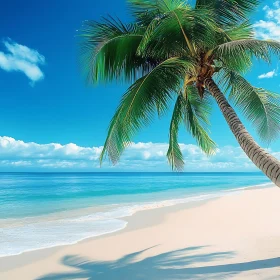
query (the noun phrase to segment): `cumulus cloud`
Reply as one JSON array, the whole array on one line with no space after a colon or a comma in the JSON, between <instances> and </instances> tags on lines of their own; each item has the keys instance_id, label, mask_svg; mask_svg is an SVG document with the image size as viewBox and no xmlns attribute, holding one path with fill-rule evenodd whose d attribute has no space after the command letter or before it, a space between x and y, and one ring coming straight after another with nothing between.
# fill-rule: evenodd
<instances>
[{"instance_id":1,"label":"cumulus cloud","mask_svg":"<svg viewBox=\"0 0 280 280\"><path fill-rule=\"evenodd\" d=\"M0 171L20 171L28 170L57 171L171 171L167 162L166 155L168 148L168 143L154 143L150 142L146 143L133 143L124 153L118 165L113 167L107 160L100 170L99 157L103 147L82 147L72 143L64 145L58 143L40 144L32 142L26 142L5 136L0 138ZM244 153L240 147L226 146L219 148L215 156L207 157L196 145L188 144L180 144L186 163L185 171L255 171L256 169ZM278 158L280 155L275 153Z\"/></svg>"},{"instance_id":2,"label":"cumulus cloud","mask_svg":"<svg viewBox=\"0 0 280 280\"><path fill-rule=\"evenodd\" d=\"M259 79L272 78L278 75L277 74L276 69L275 68L274 70L266 73L264 73L258 76Z\"/></svg>"},{"instance_id":3,"label":"cumulus cloud","mask_svg":"<svg viewBox=\"0 0 280 280\"><path fill-rule=\"evenodd\" d=\"M34 85L38 81L44 79L44 74L39 66L45 64L45 57L36 50L28 48L27 46L21 45L15 42L10 39L2 41L5 47L7 52L0 52L0 68L8 72L16 71L24 73L30 80L31 85Z\"/></svg>"},{"instance_id":4,"label":"cumulus cloud","mask_svg":"<svg viewBox=\"0 0 280 280\"><path fill-rule=\"evenodd\" d=\"M266 5L263 9L263 10L265 14L265 20L261 20L257 21L254 25L256 34L257 37L263 39L272 39L280 41L280 1L275 1L272 6L270 6Z\"/></svg>"}]
</instances>

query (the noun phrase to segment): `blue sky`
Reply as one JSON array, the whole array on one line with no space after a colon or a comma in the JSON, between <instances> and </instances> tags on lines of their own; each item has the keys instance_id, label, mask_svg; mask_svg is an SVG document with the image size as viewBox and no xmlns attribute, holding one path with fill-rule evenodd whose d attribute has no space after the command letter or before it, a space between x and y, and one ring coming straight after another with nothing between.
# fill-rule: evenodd
<instances>
[{"instance_id":1,"label":"blue sky","mask_svg":"<svg viewBox=\"0 0 280 280\"><path fill-rule=\"evenodd\" d=\"M60 1L55 0L41 1L34 0L24 1L16 0L3 2L0 12L0 88L1 92L0 117L0 171L74 171L99 171L97 158L105 138L108 125L121 96L129 85L110 84L105 86L87 87L78 67L78 42L76 30L80 28L83 20L92 19L98 20L103 15L115 15L125 21L130 21L125 0L103 1L98 0ZM198 151L192 138L184 131L179 135L186 158L186 171L241 170L255 170L243 154L218 109L214 103L213 108L211 136L218 143L220 151L210 160ZM119 171L132 170L168 171L165 155L168 140L169 114L142 132L134 139L135 143L125 154L119 165L113 169L107 162L101 171L115 170ZM263 1L258 10L252 17L258 37L280 40L280 8L279 1ZM258 63L246 77L255 85L280 93L278 62L276 58L272 66ZM280 151L280 142L277 141L268 147L274 154ZM249 131L258 139L249 124L245 121ZM204 161L203 167L198 165Z\"/></svg>"}]
</instances>

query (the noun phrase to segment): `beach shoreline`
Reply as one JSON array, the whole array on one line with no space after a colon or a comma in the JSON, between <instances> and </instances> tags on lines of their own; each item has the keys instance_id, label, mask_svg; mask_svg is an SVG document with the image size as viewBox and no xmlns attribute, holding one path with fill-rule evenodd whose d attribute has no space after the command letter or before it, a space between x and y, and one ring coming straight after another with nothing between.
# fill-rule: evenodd
<instances>
[{"instance_id":1,"label":"beach shoreline","mask_svg":"<svg viewBox=\"0 0 280 280\"><path fill-rule=\"evenodd\" d=\"M4 257L20 255L24 253L40 250L76 244L90 238L95 238L106 235L113 234L126 228L128 220L135 221L129 217L132 217L138 212L172 207L171 212L174 209L184 209L187 207L192 207L208 201L249 189L270 187L273 183L264 183L247 186L239 186L220 190L212 189L198 192L194 189L191 193L187 194L183 192L180 198L172 193L168 196L156 193L154 197L150 197L148 201L135 199L129 203L122 203L122 198L119 198L119 202L111 205L97 205L69 210L60 211L53 213L36 216L36 205L34 205L35 215L11 218L0 219L1 238L0 241L0 259ZM191 190L193 188L184 188ZM45 238L37 238L41 236ZM16 207L18 205L14 202Z\"/></svg>"},{"instance_id":2,"label":"beach shoreline","mask_svg":"<svg viewBox=\"0 0 280 280\"><path fill-rule=\"evenodd\" d=\"M115 279L130 279L132 273L141 272L141 264L145 263L149 268L145 273L145 279L183 279L178 276L184 274L189 277L190 272L194 275L194 268L202 264L204 265L200 273L199 269L195 269L195 276L202 274L208 277L200 279L212 279L213 273L221 277L240 279L263 279L268 276L280 275L280 260L278 260L280 249L280 228L277 224L277 214L280 210L279 202L280 192L275 186L267 188L256 188L246 189L235 194L207 201L184 204L138 212L131 216L123 219L128 223L126 228L117 232L93 238L89 238L72 245L68 245L28 252L19 255L0 258L0 279L7 279L26 279L73 279L80 270L81 279L111 279L111 266L120 267L114 271ZM166 274L166 278L161 278L163 269L157 268L159 263L154 264L153 258L157 259L164 266L161 259L162 256L175 267L174 255L180 255L175 257L182 268L171 269L167 267L170 275ZM103 276L99 278L95 270L83 272L83 263L92 264L93 268L99 267ZM136 254L126 265L119 263L131 254ZM246 270L242 265L251 262L254 267ZM196 263L188 261L190 257L200 259ZM218 266L217 271L213 268L205 272L205 267L213 267ZM241 267L240 271L233 265L238 262ZM131 279L143 279L139 275ZM225 269L231 262L232 268ZM71 259L73 255L78 256L77 259ZM264 203L263 210L258 206ZM89 261L81 261L80 258L85 258ZM101 262L105 266L100 268ZM238 207L235 211L236 204ZM207 234L203 233L207 230ZM274 262L273 266L270 262ZM87 274L87 278L83 278Z\"/></svg>"},{"instance_id":3,"label":"beach shoreline","mask_svg":"<svg viewBox=\"0 0 280 280\"><path fill-rule=\"evenodd\" d=\"M60 247L72 245L85 241L92 238L101 238L106 235L107 236L113 234L113 235L120 231L135 229L135 227L140 228L147 225L142 225L139 221L135 222L134 215L140 212L153 211L153 215L159 210L161 216L180 210L199 206L212 200L218 199L225 196L234 195L241 191L268 188L274 186L273 183L264 183L251 186L233 188L226 191L221 191L220 193L208 194L198 194L193 197L184 197L180 199L171 199L163 201L148 202L140 206L141 205L136 206L137 210L136 209L122 216L115 218L124 222L125 222L123 227L97 235L92 235L76 240L76 241L63 244L51 245L34 249L29 249L19 253L7 255L0 255L0 259L9 257L18 256L23 254L42 250L53 249ZM88 208L83 208L76 210L68 210L58 213L54 213L47 215L31 217L26 217L17 223L25 224L27 220L34 220L41 223L41 221L46 222L54 220L54 219L63 221L71 219L88 217L93 213L103 211L89 206ZM11 223L15 226L16 224L14 219L2 219L0 223L0 228L4 226L4 228ZM155 218L151 222L148 218L145 223L153 225ZM0 265L0 272L1 270L1 263Z\"/></svg>"}]
</instances>

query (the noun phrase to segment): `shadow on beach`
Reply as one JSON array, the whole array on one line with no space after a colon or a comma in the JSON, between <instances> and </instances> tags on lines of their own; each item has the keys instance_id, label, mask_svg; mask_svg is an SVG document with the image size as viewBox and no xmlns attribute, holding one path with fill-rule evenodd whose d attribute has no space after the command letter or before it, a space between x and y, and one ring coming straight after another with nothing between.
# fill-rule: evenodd
<instances>
[{"instance_id":1,"label":"shadow on beach","mask_svg":"<svg viewBox=\"0 0 280 280\"><path fill-rule=\"evenodd\" d=\"M154 280L163 279L167 280L192 279L224 279L227 277L233 276L241 272L276 267L280 267L280 257L276 258L239 263L235 263L218 265L207 265L208 262L231 258L235 252L221 252L205 254L198 253L202 247L190 247L185 249L169 252L146 258L139 261L135 260L148 249L127 255L115 261L90 261L78 256L66 256L61 260L64 265L79 271L52 274L46 275L37 279L44 280L79 279L100 280L129 280L133 279L137 280L144 279ZM205 263L205 266L197 266L196 263Z\"/></svg>"}]
</instances>

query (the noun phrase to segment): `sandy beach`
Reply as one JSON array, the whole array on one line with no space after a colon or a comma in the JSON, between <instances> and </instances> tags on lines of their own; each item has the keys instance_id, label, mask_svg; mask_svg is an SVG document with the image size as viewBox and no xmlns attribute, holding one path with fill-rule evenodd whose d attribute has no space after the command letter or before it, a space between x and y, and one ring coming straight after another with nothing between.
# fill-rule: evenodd
<instances>
[{"instance_id":1,"label":"sandy beach","mask_svg":"<svg viewBox=\"0 0 280 280\"><path fill-rule=\"evenodd\" d=\"M0 259L0 280L19 279L23 280L40 279L90 279L94 280L157 279L265 279L280 279L280 226L279 222L280 204L280 190L274 186L270 188L245 190L232 195L209 201L205 203L187 204L139 212L127 219L128 225L125 229L115 233L85 240L74 245L65 246L28 252L17 256L5 257Z\"/></svg>"}]
</instances>

